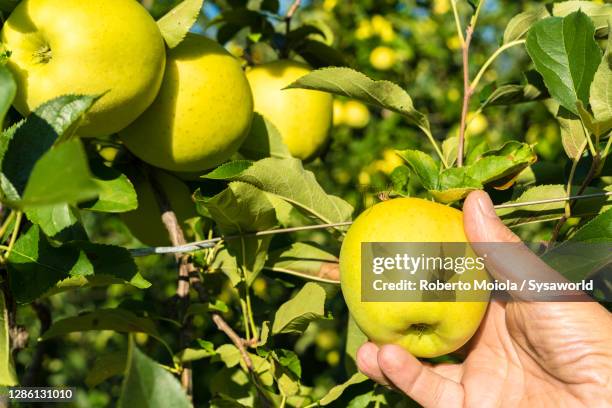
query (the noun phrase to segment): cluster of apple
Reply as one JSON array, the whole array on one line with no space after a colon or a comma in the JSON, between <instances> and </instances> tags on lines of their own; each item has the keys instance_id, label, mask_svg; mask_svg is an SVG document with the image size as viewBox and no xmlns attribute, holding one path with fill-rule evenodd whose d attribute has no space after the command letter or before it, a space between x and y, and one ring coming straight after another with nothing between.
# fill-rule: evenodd
<instances>
[{"instance_id":1,"label":"cluster of apple","mask_svg":"<svg viewBox=\"0 0 612 408\"><path fill-rule=\"evenodd\" d=\"M10 56L6 62L19 84L14 106L24 117L46 101L65 94L102 95L83 120L77 132L83 138L104 138L115 134L136 157L155 167L191 179L226 161L236 153L250 132L265 131L251 125L256 110L277 128L292 155L303 160L311 160L319 154L327 141L332 122L332 98L329 94L306 90L282 90L311 69L307 65L296 61L282 60L253 67L245 73L240 62L214 40L190 33L176 48L167 49L157 24L141 4L133 0L101 0L85 2L80 0L23 0L16 8L2 28L2 43ZM151 187L145 178L130 175L140 201L138 209L121 215L132 234L145 244L156 246L169 244L166 231L159 221L159 212ZM181 180L163 171L155 171L181 223L196 215L190 192Z\"/></svg>"},{"instance_id":2,"label":"cluster of apple","mask_svg":"<svg viewBox=\"0 0 612 408\"><path fill-rule=\"evenodd\" d=\"M304 64L287 60L278 61L252 68L245 74L239 61L217 43L206 37L190 34L175 48L167 51L159 28L145 8L134 0L101 0L90 2L63 0L61 4L52 0L25 0L19 4L6 22L2 31L2 42L10 54L8 65L18 81L18 92L14 107L25 116L42 103L60 95L81 94L102 95L86 117L78 131L79 136L99 138L117 134L129 150L140 159L154 166L176 173L199 173L223 163L235 154L249 133L254 110L263 115L277 127L293 155L307 161L317 155L326 142L332 120L332 100L331 95L313 91L282 89L311 70Z\"/></svg>"}]
</instances>

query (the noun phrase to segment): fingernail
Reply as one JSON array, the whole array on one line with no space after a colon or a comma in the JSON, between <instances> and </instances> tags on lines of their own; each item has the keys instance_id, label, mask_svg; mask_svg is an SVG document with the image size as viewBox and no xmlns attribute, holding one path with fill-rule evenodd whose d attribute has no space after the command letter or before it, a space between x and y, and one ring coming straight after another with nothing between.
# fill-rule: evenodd
<instances>
[{"instance_id":1,"label":"fingernail","mask_svg":"<svg viewBox=\"0 0 612 408\"><path fill-rule=\"evenodd\" d=\"M484 195L478 198L478 204L482 214L487 218L495 220L498 220L498 217L496 213L492 202L488 196L489 195Z\"/></svg>"}]
</instances>

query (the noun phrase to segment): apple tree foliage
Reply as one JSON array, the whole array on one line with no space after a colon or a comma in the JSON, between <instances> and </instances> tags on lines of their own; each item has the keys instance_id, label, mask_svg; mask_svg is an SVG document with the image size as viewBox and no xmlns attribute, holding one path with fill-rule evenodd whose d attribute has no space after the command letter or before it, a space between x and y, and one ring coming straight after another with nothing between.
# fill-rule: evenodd
<instances>
[{"instance_id":1,"label":"apple tree foliage","mask_svg":"<svg viewBox=\"0 0 612 408\"><path fill-rule=\"evenodd\" d=\"M364 337L347 314L338 285L338 250L347 227L339 226L313 232L306 229L287 235L254 235L257 231L347 222L382 196L420 196L458 207L469 192L485 188L497 202L522 202L611 191L610 153L612 125L612 5L586 1L568 1L542 5L538 2L399 1L313 2L287 19L288 2L227 0L203 5L201 0L142 1L157 19L169 49L179 44L189 29L212 36L251 64L287 57L303 59L317 69L288 86L325 92L367 104L374 118L361 130L338 124L325 155L309 165L291 157L274 125L257 115L254 123L267 131L251 134L234 158L189 183L198 215L185 234L197 241L217 236L234 237L188 254L188 261L201 281L186 301L176 298L176 263L168 256L138 257L137 245L116 215L136 208L139 200L128 175L147 167L111 140L78 138L79 122L100 96L68 95L49 101L23 119L10 107L17 88L9 70L0 65L0 197L2 204L0 235L0 385L76 385L82 406L219 406L411 406L411 402L388 390L377 387L356 371L354 356ZM499 215L524 238L608 242L612 235L610 198L601 196L571 203L557 202L500 209ZM386 73L373 67L371 50L383 44L399 57ZM466 49L466 32L457 32L450 5L458 6L459 26L474 25L471 49ZM2 0L0 10L6 16L19 1ZM472 130L471 121L485 117L486 129ZM468 56L467 83L462 78L462 52ZM110 159L101 154L109 146L120 151ZM465 106L466 133L458 129Z\"/></svg>"}]
</instances>

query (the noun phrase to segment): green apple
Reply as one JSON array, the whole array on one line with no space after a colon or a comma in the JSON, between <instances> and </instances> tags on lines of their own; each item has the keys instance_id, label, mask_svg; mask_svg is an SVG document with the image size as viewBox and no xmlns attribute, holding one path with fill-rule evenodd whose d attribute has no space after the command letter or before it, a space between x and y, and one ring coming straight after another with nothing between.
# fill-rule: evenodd
<instances>
[{"instance_id":1,"label":"green apple","mask_svg":"<svg viewBox=\"0 0 612 408\"><path fill-rule=\"evenodd\" d=\"M143 243L150 246L166 246L171 244L168 232L162 222L159 206L150 182L144 174L138 172L129 175L136 191L138 199L138 209L120 215L122 219L134 237ZM171 207L175 213L180 224L186 230L186 220L198 216L189 189L181 180L161 170L155 170L153 174L167 198Z\"/></svg>"},{"instance_id":2,"label":"green apple","mask_svg":"<svg viewBox=\"0 0 612 408\"><path fill-rule=\"evenodd\" d=\"M15 108L22 114L26 115L47 100L66 94L105 94L86 116L78 132L82 136L102 137L115 133L136 119L153 101L160 87L165 63L165 46L157 24L143 7L135 0L98 0L94 1L72 0L24 0L17 6L4 25L1 36L4 46L11 53L8 64L18 83L18 90L14 103Z\"/></svg>"},{"instance_id":3,"label":"green apple","mask_svg":"<svg viewBox=\"0 0 612 408\"><path fill-rule=\"evenodd\" d=\"M478 328L486 310L488 302L483 301L475 302L361 302L361 242L466 242L463 226L463 218L461 212L453 208L425 200L413 198L398 198L376 204L362 213L351 226L342 245L340 256L341 284L343 294L351 314L362 331L374 342L380 345L387 344L398 344L417 357L436 357L456 350L467 342ZM472 276L478 279L487 279L486 270L481 269Z\"/></svg>"},{"instance_id":4,"label":"green apple","mask_svg":"<svg viewBox=\"0 0 612 408\"><path fill-rule=\"evenodd\" d=\"M250 88L239 61L217 43L205 37L190 34L174 49L169 52L165 74L159 95L149 109L129 127L120 132L120 136L130 151L145 162L174 172L191 173L199 172L221 164L236 152L248 134L253 116L253 100Z\"/></svg>"},{"instance_id":5,"label":"green apple","mask_svg":"<svg viewBox=\"0 0 612 408\"><path fill-rule=\"evenodd\" d=\"M319 154L326 144L332 124L333 99L330 94L317 91L298 89L283 90L284 88L299 78L311 72L310 67L297 61L281 60L260 65L247 71L247 76L252 89L255 102L255 111L261 114L275 125L292 155L306 161L313 159Z\"/></svg>"}]
</instances>

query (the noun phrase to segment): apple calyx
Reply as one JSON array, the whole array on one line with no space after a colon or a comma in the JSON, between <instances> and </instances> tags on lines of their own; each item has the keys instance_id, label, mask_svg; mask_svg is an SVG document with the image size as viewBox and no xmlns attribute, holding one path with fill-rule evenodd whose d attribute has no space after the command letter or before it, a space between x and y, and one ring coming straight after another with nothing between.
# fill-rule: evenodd
<instances>
[{"instance_id":1,"label":"apple calyx","mask_svg":"<svg viewBox=\"0 0 612 408\"><path fill-rule=\"evenodd\" d=\"M43 44L38 50L34 52L33 56L36 61L41 64L45 64L49 62L52 58L52 51L49 45L47 44Z\"/></svg>"}]
</instances>

